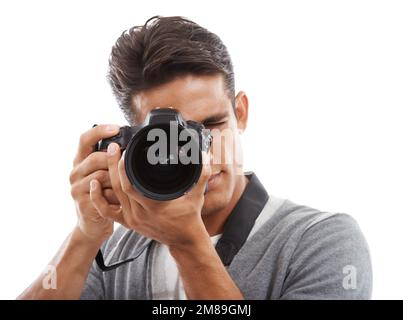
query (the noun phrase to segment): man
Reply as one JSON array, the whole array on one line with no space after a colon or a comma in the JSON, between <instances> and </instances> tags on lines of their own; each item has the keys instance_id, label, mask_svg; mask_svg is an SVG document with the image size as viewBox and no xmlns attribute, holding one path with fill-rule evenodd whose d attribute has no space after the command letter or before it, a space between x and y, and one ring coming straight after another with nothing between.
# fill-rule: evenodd
<instances>
[{"instance_id":1,"label":"man","mask_svg":"<svg viewBox=\"0 0 403 320\"><path fill-rule=\"evenodd\" d=\"M143 26L133 28L122 34L113 47L109 64L109 80L116 98L130 125L140 124L150 111L159 107L174 106L185 119L200 122L213 132L231 131L233 135L232 143L224 139L220 150L214 145L198 182L187 194L175 200L157 201L144 197L130 184L125 171L122 154L117 144L111 143L106 152L93 152L93 147L99 140L116 135L119 128L113 125L99 125L82 135L71 175L72 195L76 203L78 223L50 264L56 285L46 286L48 274L40 276L19 298L28 299L289 299L369 299L371 294L372 278L370 258L365 240L356 222L349 215L326 213L269 195L253 173L241 174L242 164L235 155L241 153L239 135L246 129L248 117L248 99L244 92L235 93L233 68L227 49L217 36L196 24L180 17L153 17ZM103 264L111 265L129 259L133 260L108 271ZM218 153L227 155L231 161L212 161ZM93 261L100 247L105 261ZM122 225L113 233L113 221ZM212 140L222 140L219 135Z\"/></svg>"}]
</instances>

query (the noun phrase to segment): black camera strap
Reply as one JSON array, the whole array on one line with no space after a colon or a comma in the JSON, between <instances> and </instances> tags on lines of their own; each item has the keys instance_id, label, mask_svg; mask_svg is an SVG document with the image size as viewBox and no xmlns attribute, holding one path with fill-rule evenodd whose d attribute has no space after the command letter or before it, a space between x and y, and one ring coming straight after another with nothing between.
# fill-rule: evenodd
<instances>
[{"instance_id":1,"label":"black camera strap","mask_svg":"<svg viewBox=\"0 0 403 320\"><path fill-rule=\"evenodd\" d=\"M124 264L134 261L137 258L146 250L153 241L154 240L150 240L146 242L146 243L134 257L125 260L119 261L107 266L105 264L103 256L101 249L98 250L95 260L99 268L104 272L113 270Z\"/></svg>"}]
</instances>

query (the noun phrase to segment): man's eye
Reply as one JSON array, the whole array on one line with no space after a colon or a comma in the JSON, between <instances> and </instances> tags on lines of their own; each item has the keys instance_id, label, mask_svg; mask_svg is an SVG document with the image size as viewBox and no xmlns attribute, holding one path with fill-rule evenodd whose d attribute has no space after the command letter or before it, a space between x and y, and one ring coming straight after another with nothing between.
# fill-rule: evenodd
<instances>
[{"instance_id":1,"label":"man's eye","mask_svg":"<svg viewBox=\"0 0 403 320\"><path fill-rule=\"evenodd\" d=\"M207 127L218 126L222 125L226 123L226 121L221 121L219 122L209 123L203 124Z\"/></svg>"}]
</instances>

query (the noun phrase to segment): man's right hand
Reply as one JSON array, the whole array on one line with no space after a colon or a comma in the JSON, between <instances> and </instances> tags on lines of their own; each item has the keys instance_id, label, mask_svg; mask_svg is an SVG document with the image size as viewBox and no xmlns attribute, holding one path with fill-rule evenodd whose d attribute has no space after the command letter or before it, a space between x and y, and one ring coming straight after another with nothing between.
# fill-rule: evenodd
<instances>
[{"instance_id":1,"label":"man's right hand","mask_svg":"<svg viewBox=\"0 0 403 320\"><path fill-rule=\"evenodd\" d=\"M98 180L102 185L103 193L108 202L118 208L120 204L112 189L108 171L108 162L106 152L94 152L94 145L102 139L111 137L119 133L119 126L115 125L98 125L82 134L80 138L78 150L73 165L74 167L70 174L71 194L75 201L78 218L78 227L82 234L90 241L94 241L100 243L107 239L113 232L113 220L101 216L91 202L90 195L90 181L94 179Z\"/></svg>"},{"instance_id":2,"label":"man's right hand","mask_svg":"<svg viewBox=\"0 0 403 320\"><path fill-rule=\"evenodd\" d=\"M110 205L116 205L116 209L120 208L120 204L112 189L109 176L106 152L94 152L94 145L102 139L114 136L119 132L119 127L115 125L99 125L81 135L77 154L74 160L74 167L70 175L71 193L75 201L78 218L78 224L67 238L58 252L49 264L52 268L57 279L55 288L50 289L44 286L44 281L47 281L48 274L43 273L26 289L19 295L17 299L79 299L92 264L97 253L102 244L113 232L113 222L110 218L102 217L92 204L90 197L90 180L95 179L101 183L103 195Z\"/></svg>"}]
</instances>

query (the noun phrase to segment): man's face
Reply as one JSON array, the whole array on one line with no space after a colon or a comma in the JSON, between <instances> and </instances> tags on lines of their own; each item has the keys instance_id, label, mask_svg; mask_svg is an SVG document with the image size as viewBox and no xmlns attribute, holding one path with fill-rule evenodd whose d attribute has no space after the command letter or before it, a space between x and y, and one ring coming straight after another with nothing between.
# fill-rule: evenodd
<instances>
[{"instance_id":1,"label":"man's face","mask_svg":"<svg viewBox=\"0 0 403 320\"><path fill-rule=\"evenodd\" d=\"M185 75L177 78L166 84L148 90L134 96L132 102L136 118L136 123L142 122L150 111L158 107L173 107L181 113L185 120L191 120L203 123L206 128L212 130L213 138L213 144L211 150L212 157L211 164L212 174L209 180L208 189L203 207L202 214L207 215L224 209L230 201L238 182L243 179L242 170L241 148L239 137L239 132L245 130L247 119L247 99L244 93L239 93L236 98L236 105L235 112L226 90L222 75L206 76L199 76ZM225 132L225 137L220 136L220 132Z\"/></svg>"}]
</instances>

